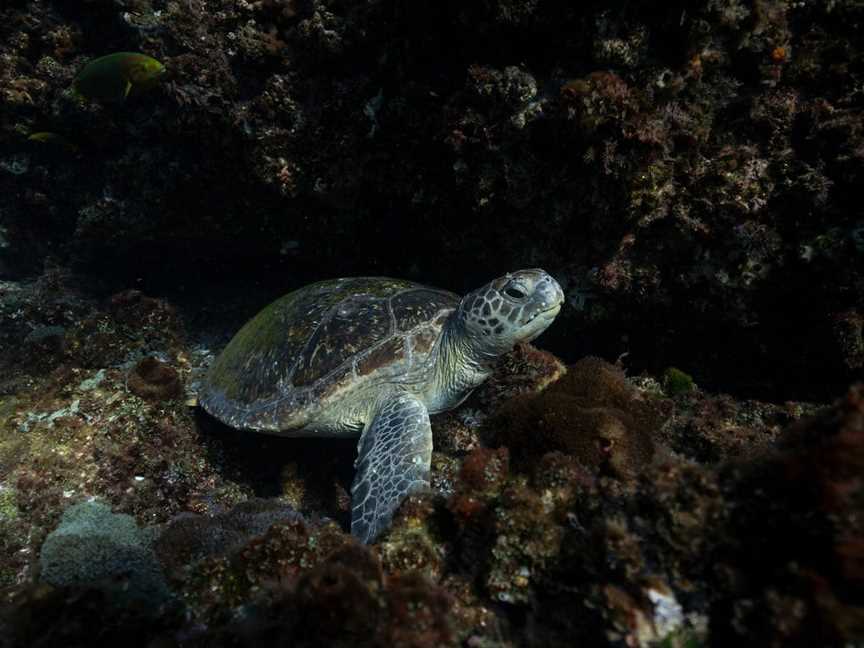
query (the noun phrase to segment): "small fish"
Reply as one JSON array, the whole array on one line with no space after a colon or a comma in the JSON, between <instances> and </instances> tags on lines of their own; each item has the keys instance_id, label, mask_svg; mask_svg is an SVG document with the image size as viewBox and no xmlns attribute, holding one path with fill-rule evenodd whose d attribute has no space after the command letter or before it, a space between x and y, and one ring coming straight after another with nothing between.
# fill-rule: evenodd
<instances>
[{"instance_id":1,"label":"small fish","mask_svg":"<svg viewBox=\"0 0 864 648\"><path fill-rule=\"evenodd\" d=\"M78 152L78 146L65 137L56 133L44 131L41 131L30 134L27 139L30 141L46 144L55 145L63 148L70 152Z\"/></svg>"},{"instance_id":2,"label":"small fish","mask_svg":"<svg viewBox=\"0 0 864 648\"><path fill-rule=\"evenodd\" d=\"M75 93L88 99L106 103L116 103L124 101L131 92L137 93L155 85L165 72L165 66L157 60L144 54L133 52L117 52L93 60L86 64L76 77L73 83Z\"/></svg>"}]
</instances>

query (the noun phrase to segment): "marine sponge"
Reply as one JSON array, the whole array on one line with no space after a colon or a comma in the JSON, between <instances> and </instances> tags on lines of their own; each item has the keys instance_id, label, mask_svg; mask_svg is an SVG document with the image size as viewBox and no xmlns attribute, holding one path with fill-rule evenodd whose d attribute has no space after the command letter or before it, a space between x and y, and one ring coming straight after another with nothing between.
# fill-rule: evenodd
<instances>
[{"instance_id":1,"label":"marine sponge","mask_svg":"<svg viewBox=\"0 0 864 648\"><path fill-rule=\"evenodd\" d=\"M121 596L158 603L166 599L169 593L156 557L151 546L153 531L139 529L131 516L113 513L108 505L93 501L76 504L65 511L57 528L47 536L41 550L40 560L42 580L57 586L93 584L103 586Z\"/></svg>"},{"instance_id":2,"label":"marine sponge","mask_svg":"<svg viewBox=\"0 0 864 648\"><path fill-rule=\"evenodd\" d=\"M560 378L566 371L565 365L551 353L539 349L527 343L521 343L499 360L492 375L475 390L464 407L439 415L433 428L434 446L438 451L454 454L469 452L481 445L479 437L484 419L517 395L537 393Z\"/></svg>"},{"instance_id":3,"label":"marine sponge","mask_svg":"<svg viewBox=\"0 0 864 648\"><path fill-rule=\"evenodd\" d=\"M150 400L168 400L178 397L182 391L182 386L177 371L165 363L151 356L142 359L129 374L128 385L131 391L142 398Z\"/></svg>"},{"instance_id":4,"label":"marine sponge","mask_svg":"<svg viewBox=\"0 0 864 648\"><path fill-rule=\"evenodd\" d=\"M573 365L566 375L539 394L514 398L486 423L485 435L490 445L507 446L516 465L529 465L548 452L557 450L574 456L585 466L610 469L617 476L628 476L637 472L652 459L654 451L653 436L662 423L665 409L660 401L648 400L629 384L620 369L600 359L588 357Z\"/></svg>"}]
</instances>

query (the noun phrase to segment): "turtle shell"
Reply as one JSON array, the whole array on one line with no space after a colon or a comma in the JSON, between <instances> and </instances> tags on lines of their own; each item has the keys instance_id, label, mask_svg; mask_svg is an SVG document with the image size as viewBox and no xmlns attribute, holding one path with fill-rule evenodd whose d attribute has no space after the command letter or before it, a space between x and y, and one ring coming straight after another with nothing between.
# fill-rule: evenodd
<instances>
[{"instance_id":1,"label":"turtle shell","mask_svg":"<svg viewBox=\"0 0 864 648\"><path fill-rule=\"evenodd\" d=\"M323 408L338 406L338 401L361 385L372 386L379 380L396 381L411 374L412 369L424 366L446 319L458 305L460 298L455 294L406 281L377 277L363 277L323 281L297 290L273 302L242 327L211 366L202 386L198 402L213 416L234 427L264 431L279 432L313 423Z\"/></svg>"}]
</instances>

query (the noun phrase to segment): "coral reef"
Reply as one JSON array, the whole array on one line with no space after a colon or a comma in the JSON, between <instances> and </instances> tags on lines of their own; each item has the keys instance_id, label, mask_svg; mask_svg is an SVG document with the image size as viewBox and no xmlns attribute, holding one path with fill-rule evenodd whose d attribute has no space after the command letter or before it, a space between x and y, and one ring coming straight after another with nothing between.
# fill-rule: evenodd
<instances>
[{"instance_id":1,"label":"coral reef","mask_svg":"<svg viewBox=\"0 0 864 648\"><path fill-rule=\"evenodd\" d=\"M0 5L0 578L0 645L85 645L654 646L853 646L864 641L862 495L864 394L858 380L864 357L864 255L861 3L856 0L710 0L666 3L416 2L341 3L331 0L57 2L11 0ZM460 292L513 268L542 266L561 282L568 299L557 323L540 341L553 354L523 345L457 410L434 417L433 492L408 497L378 544L362 548L345 532L356 441L277 439L228 430L191 409L200 376L231 331L272 298L322 277L370 274L405 277ZM165 64L165 73L150 90L104 105L75 95L74 80L88 63L112 52L140 52Z\"/></svg>"},{"instance_id":2,"label":"coral reef","mask_svg":"<svg viewBox=\"0 0 864 648\"><path fill-rule=\"evenodd\" d=\"M574 416L573 426L558 425L558 433L591 431L596 410L606 411L647 446L636 442L615 471L579 444L533 433L535 451L516 433L502 447L436 452L433 481L450 485L443 493L412 494L401 506L390 529L374 547L362 547L338 525L325 519L312 522L279 499L252 499L228 506L243 491L215 481L204 499L184 499L180 491L170 491L159 515L143 517L148 527L96 505L108 522L99 525L102 533L115 527L154 539L147 564L162 568L173 595L161 612L103 598L102 591L82 584L53 587L31 580L50 577L51 569L33 572L5 594L0 623L10 646L29 645L56 636L72 643L83 641L89 624L98 624L102 636L134 642L179 641L189 645L254 645L266 642L343 645L566 645L576 638L586 645L698 645L759 637L763 643L789 645L838 644L861 636L858 564L861 389L854 388L830 410L792 402L779 406L689 391L668 402L656 380L626 377L618 367L593 357L575 364L542 391L530 392L533 372L498 379L524 392L507 401L496 387L475 402L491 424L507 416L526 422L533 403L550 395ZM16 532L5 541L14 549L36 520L48 525L65 498L20 499L27 482L20 478L4 494L3 524ZM99 392L109 371L87 379L83 393ZM153 446L146 451L156 461L178 448ZM40 555L50 563L55 535L49 535ZM125 395L148 411L165 405ZM297 457L296 480L307 483L302 457ZM67 510L64 520L95 505L84 503ZM201 512L169 516L178 504ZM62 464L51 469L61 485L67 480ZM53 623L37 625L32 619L48 613ZM105 491L110 482L96 482L90 488ZM500 443L502 426L489 426ZM86 546L97 554L101 540Z\"/></svg>"},{"instance_id":3,"label":"coral reef","mask_svg":"<svg viewBox=\"0 0 864 648\"><path fill-rule=\"evenodd\" d=\"M45 326L62 326L62 349L27 360L29 349L13 343L0 356L4 369L4 387L0 394L0 483L4 506L2 510L3 543L10 545L0 562L0 581L4 586L26 578L38 558L38 548L67 506L94 496L103 497L115 512L133 515L141 526L162 522L185 510L203 512L207 501L231 504L252 494L248 485L226 481L219 471L218 442L204 449L191 412L178 400L150 402L128 391L127 375L143 355L169 359L176 375L190 373L189 350L184 346L182 328L173 311L160 301L140 295L111 299L106 303L64 287L70 275L51 268L34 281L12 285L0 295L0 308L4 313L0 334L7 340Z\"/></svg>"}]
</instances>

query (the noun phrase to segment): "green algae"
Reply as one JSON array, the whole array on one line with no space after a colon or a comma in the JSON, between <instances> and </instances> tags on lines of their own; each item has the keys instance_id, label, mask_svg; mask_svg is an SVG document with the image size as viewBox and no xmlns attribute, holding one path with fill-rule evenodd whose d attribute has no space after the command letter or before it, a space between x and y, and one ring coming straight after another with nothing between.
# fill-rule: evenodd
<instances>
[{"instance_id":1,"label":"green algae","mask_svg":"<svg viewBox=\"0 0 864 648\"><path fill-rule=\"evenodd\" d=\"M16 493L14 489L0 482L0 550L4 555L15 550L27 541L17 503ZM16 570L14 565L8 565L4 560L0 565L0 588L13 584L16 579Z\"/></svg>"},{"instance_id":2,"label":"green algae","mask_svg":"<svg viewBox=\"0 0 864 648\"><path fill-rule=\"evenodd\" d=\"M664 388L669 395L673 397L693 391L696 387L694 380L690 375L675 367L668 367L663 375L663 384Z\"/></svg>"}]
</instances>

